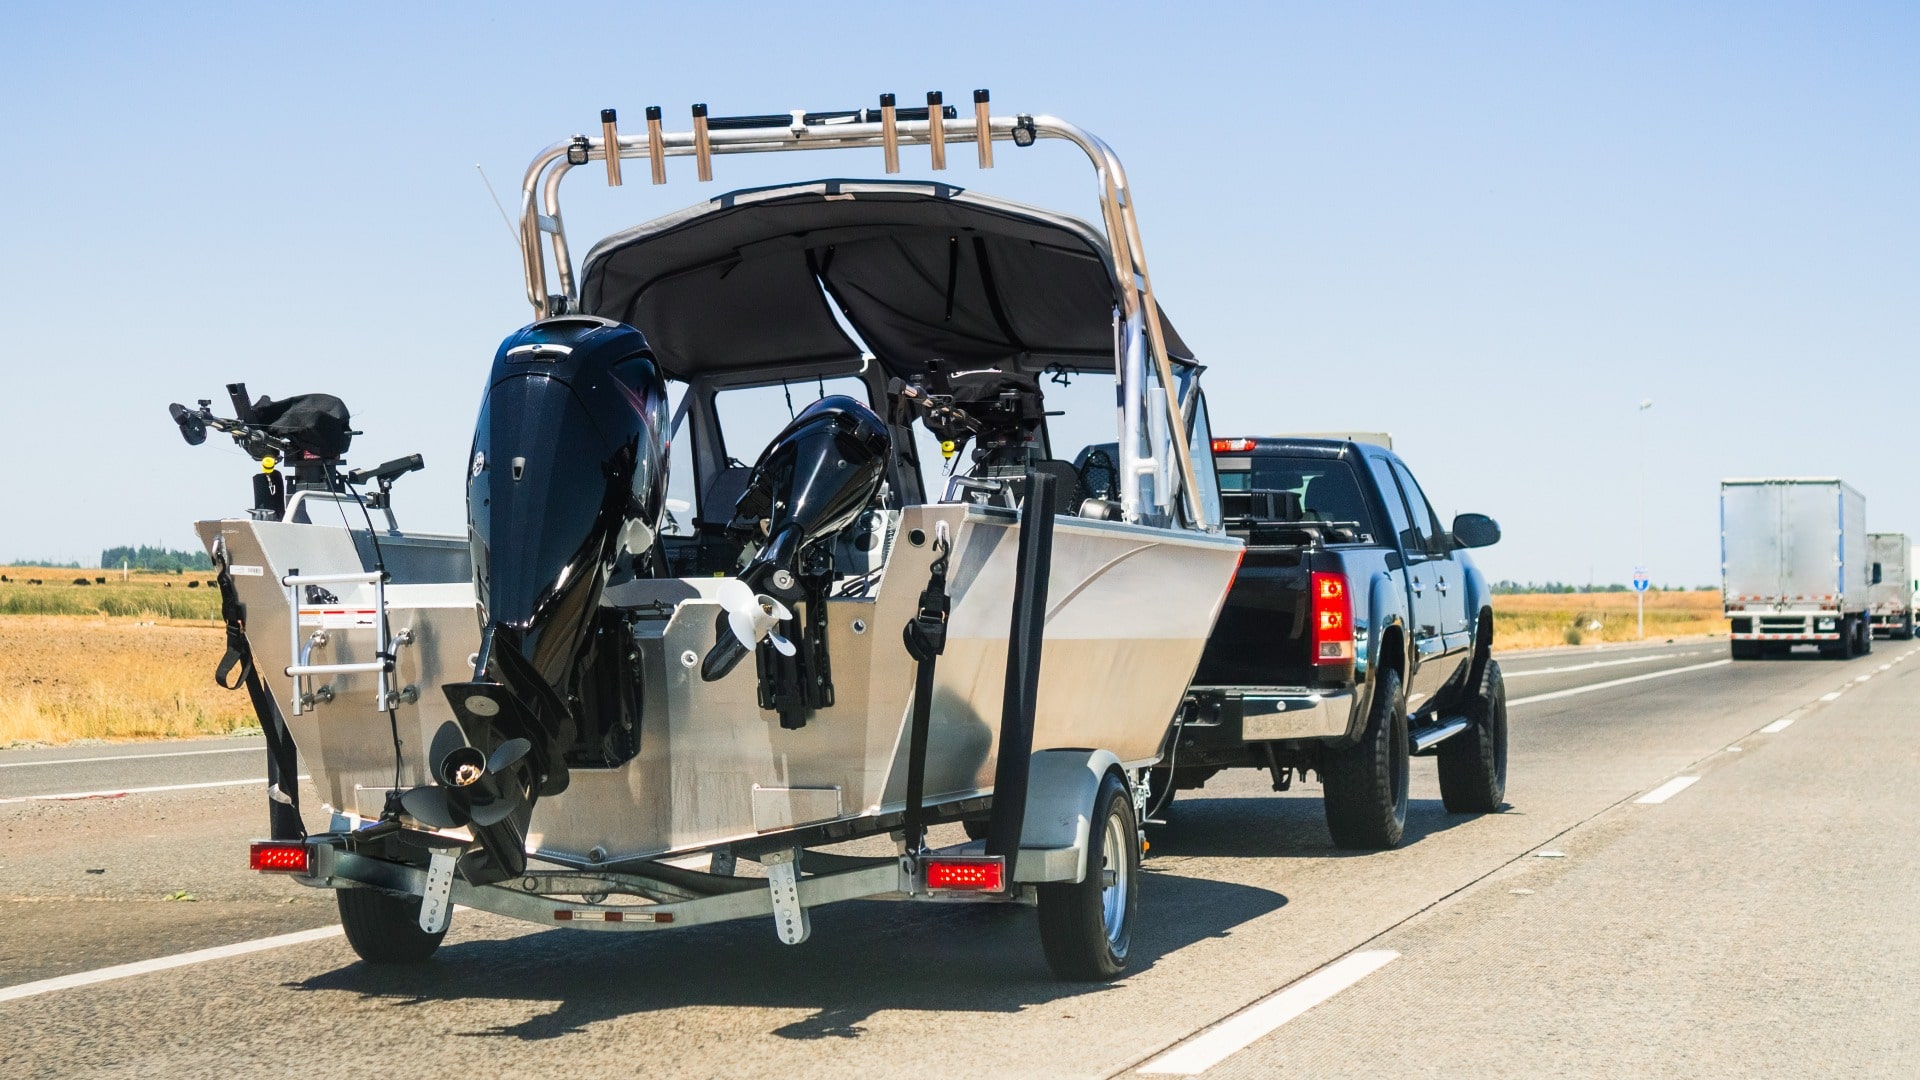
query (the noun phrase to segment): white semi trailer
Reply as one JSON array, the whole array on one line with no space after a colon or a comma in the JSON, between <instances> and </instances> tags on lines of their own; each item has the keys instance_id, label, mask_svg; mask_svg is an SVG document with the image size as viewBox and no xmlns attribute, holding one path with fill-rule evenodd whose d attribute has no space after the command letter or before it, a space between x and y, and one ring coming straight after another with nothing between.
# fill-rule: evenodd
<instances>
[{"instance_id":1,"label":"white semi trailer","mask_svg":"<svg viewBox=\"0 0 1920 1080\"><path fill-rule=\"evenodd\" d=\"M1875 635L1900 640L1911 640L1915 631L1914 584L1908 536L1900 533L1874 533L1868 535L1871 562L1869 598L1871 626Z\"/></svg>"},{"instance_id":2,"label":"white semi trailer","mask_svg":"<svg viewBox=\"0 0 1920 1080\"><path fill-rule=\"evenodd\" d=\"M1837 478L1726 479L1721 486L1723 601L1731 632L1733 659L1748 660L1787 653L1797 644L1816 644L1822 656L1843 659L1870 651L1872 638L1868 616L1871 562L1865 525L1865 497Z\"/></svg>"}]
</instances>

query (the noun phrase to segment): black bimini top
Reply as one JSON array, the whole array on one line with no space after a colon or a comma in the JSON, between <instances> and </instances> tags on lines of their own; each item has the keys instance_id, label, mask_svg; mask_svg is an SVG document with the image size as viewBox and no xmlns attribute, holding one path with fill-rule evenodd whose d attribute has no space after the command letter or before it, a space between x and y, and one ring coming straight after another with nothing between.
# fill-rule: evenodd
<instances>
[{"instance_id":1,"label":"black bimini top","mask_svg":"<svg viewBox=\"0 0 1920 1080\"><path fill-rule=\"evenodd\" d=\"M859 367L861 354L828 307L828 294L891 374L919 373L931 358L964 363L1111 368L1113 353L1112 311L1119 295L1103 235L1078 219L936 183L827 180L731 193L605 238L588 253L582 269L581 305L584 312L633 324L645 333L665 371L679 378L788 366ZM1172 358L1191 359L1191 353L1162 316Z\"/></svg>"}]
</instances>

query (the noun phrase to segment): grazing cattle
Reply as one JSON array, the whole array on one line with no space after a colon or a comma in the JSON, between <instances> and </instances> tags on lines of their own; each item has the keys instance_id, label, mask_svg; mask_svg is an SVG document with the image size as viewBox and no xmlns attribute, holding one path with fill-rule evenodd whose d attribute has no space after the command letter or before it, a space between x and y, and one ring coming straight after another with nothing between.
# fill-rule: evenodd
<instances>
[{"instance_id":1,"label":"grazing cattle","mask_svg":"<svg viewBox=\"0 0 1920 1080\"><path fill-rule=\"evenodd\" d=\"M76 586L90 586L91 582L85 578L74 578L72 584Z\"/></svg>"}]
</instances>

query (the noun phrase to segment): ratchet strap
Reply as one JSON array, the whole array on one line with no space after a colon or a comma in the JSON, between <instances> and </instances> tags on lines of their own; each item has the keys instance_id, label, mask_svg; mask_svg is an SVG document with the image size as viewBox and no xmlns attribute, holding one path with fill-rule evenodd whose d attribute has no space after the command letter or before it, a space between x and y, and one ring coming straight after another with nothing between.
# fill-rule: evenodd
<instances>
[{"instance_id":1,"label":"ratchet strap","mask_svg":"<svg viewBox=\"0 0 1920 1080\"><path fill-rule=\"evenodd\" d=\"M910 732L906 805L902 822L907 855L916 857L924 850L925 827L923 813L924 787L936 660L945 648L950 601L946 591L947 560L950 549L943 522L933 541L934 558L930 566L930 580L919 598L915 614L902 631L905 647L917 664Z\"/></svg>"},{"instance_id":2,"label":"ratchet strap","mask_svg":"<svg viewBox=\"0 0 1920 1080\"><path fill-rule=\"evenodd\" d=\"M246 606L238 599L222 544L215 551L216 582L221 594L223 620L226 628L226 651L215 671L215 682L226 690L245 687L267 744L270 833L274 840L306 839L306 833L298 804L297 751L276 704L259 677L246 634Z\"/></svg>"}]
</instances>

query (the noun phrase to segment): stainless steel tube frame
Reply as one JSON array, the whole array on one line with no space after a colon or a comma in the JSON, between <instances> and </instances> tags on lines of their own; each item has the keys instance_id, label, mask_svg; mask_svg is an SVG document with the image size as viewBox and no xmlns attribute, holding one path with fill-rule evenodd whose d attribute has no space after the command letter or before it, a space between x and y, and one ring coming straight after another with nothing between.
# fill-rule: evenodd
<instances>
[{"instance_id":1,"label":"stainless steel tube frame","mask_svg":"<svg viewBox=\"0 0 1920 1080\"><path fill-rule=\"evenodd\" d=\"M1016 132L1071 142L1089 158L1099 184L1099 199L1125 322L1139 316L1151 345L1156 373L1165 390L1172 449L1193 525L1214 529L1199 494L1182 411L1143 249L1137 217L1121 163L1112 149L1096 136L1055 116L991 117L983 135L977 119L958 118L942 125L945 142L1014 141ZM573 166L567 159L571 139L555 142L533 160L523 179L520 235L528 299L539 319L552 314L542 235L550 238L559 295L572 305L579 297L558 198L560 182ZM709 153L716 155L826 149L884 147L889 135L882 123L806 123L804 111L793 111L789 128L708 130ZM893 136L900 145L930 144L929 121L896 121ZM662 132L660 139L665 157L695 155L695 132ZM1145 384L1129 383L1121 356L1115 356L1127 409L1142 409L1149 400ZM651 156L650 136L619 136L615 152L620 158ZM589 160L605 160L608 150L604 138L587 140ZM1128 486L1138 484L1138 476L1129 474Z\"/></svg>"}]
</instances>

